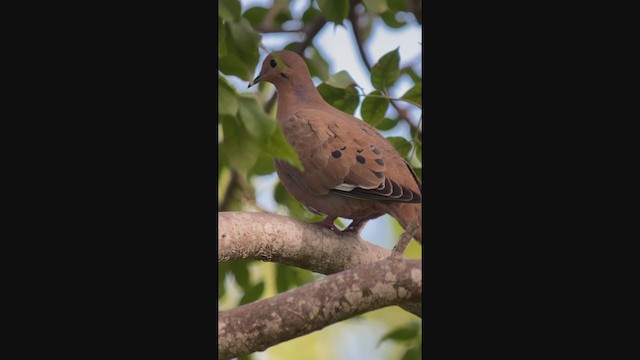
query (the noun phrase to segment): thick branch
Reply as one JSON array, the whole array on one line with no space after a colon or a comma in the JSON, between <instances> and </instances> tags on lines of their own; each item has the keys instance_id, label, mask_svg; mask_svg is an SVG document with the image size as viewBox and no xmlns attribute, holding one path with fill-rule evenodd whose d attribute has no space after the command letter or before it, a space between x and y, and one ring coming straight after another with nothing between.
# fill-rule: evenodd
<instances>
[{"instance_id":1,"label":"thick branch","mask_svg":"<svg viewBox=\"0 0 640 360\"><path fill-rule=\"evenodd\" d=\"M218 261L249 258L259 260L276 262L305 269L326 275L335 273L361 265L375 262L391 255L390 251L360 239L356 235L338 234L314 224L307 223L282 216L260 213L236 212L218 212Z\"/></svg>"},{"instance_id":2,"label":"thick branch","mask_svg":"<svg viewBox=\"0 0 640 360\"><path fill-rule=\"evenodd\" d=\"M329 276L323 279L289 291L268 299L245 305L218 314L218 329L219 337L218 350L221 358L228 359L264 350L271 346L321 329L334 323L377 309L406 302L420 302L422 297L422 272L420 260L408 260L396 257L389 257L387 259Z\"/></svg>"}]
</instances>

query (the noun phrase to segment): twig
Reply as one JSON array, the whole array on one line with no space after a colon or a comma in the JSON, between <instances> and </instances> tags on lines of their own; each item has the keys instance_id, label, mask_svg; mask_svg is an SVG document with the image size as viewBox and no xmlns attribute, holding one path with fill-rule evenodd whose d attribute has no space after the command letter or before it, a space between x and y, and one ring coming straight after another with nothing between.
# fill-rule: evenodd
<instances>
[{"instance_id":1,"label":"twig","mask_svg":"<svg viewBox=\"0 0 640 360\"><path fill-rule=\"evenodd\" d=\"M386 99L390 101L403 101L411 104L421 109L421 105L414 102L410 100L402 98L392 98L388 96L380 95L373 95L369 94L369 95L362 93L364 94L360 94L360 97L368 97Z\"/></svg>"},{"instance_id":2,"label":"twig","mask_svg":"<svg viewBox=\"0 0 640 360\"><path fill-rule=\"evenodd\" d=\"M422 25L422 0L413 0L412 3L412 7L411 11L415 16L418 23L418 24Z\"/></svg>"},{"instance_id":3,"label":"twig","mask_svg":"<svg viewBox=\"0 0 640 360\"><path fill-rule=\"evenodd\" d=\"M327 21L322 16L318 16L307 26L305 26L304 31L306 33L305 40L297 46L293 51L297 53L302 56L303 56L305 50L312 42L315 37L325 25Z\"/></svg>"},{"instance_id":4,"label":"twig","mask_svg":"<svg viewBox=\"0 0 640 360\"><path fill-rule=\"evenodd\" d=\"M271 110L275 104L275 103L277 99L277 92L274 92L271 98L265 103L264 110L267 114L271 112Z\"/></svg>"},{"instance_id":5,"label":"twig","mask_svg":"<svg viewBox=\"0 0 640 360\"><path fill-rule=\"evenodd\" d=\"M239 184L238 180L239 176L237 172L231 169L231 179L225 193L222 201L219 207L220 211L224 211L228 210L232 200L233 200L235 191L239 188Z\"/></svg>"},{"instance_id":6,"label":"twig","mask_svg":"<svg viewBox=\"0 0 640 360\"><path fill-rule=\"evenodd\" d=\"M355 10L355 6L357 5L358 1L352 0L351 3L351 7L349 13L349 21L351 22L354 35L361 58L366 68L371 72L372 67L364 50L364 41L360 36L357 23L358 23L358 17Z\"/></svg>"},{"instance_id":7,"label":"twig","mask_svg":"<svg viewBox=\"0 0 640 360\"><path fill-rule=\"evenodd\" d=\"M300 33L305 31L302 29L285 30L280 27L268 27L262 24L260 24L257 28L256 30L261 33Z\"/></svg>"},{"instance_id":8,"label":"twig","mask_svg":"<svg viewBox=\"0 0 640 360\"><path fill-rule=\"evenodd\" d=\"M405 230L405 231L400 237L395 247L393 248L391 256L401 257L413 237L417 231L418 227L418 218L416 217Z\"/></svg>"},{"instance_id":9,"label":"twig","mask_svg":"<svg viewBox=\"0 0 640 360\"><path fill-rule=\"evenodd\" d=\"M372 68L370 63L364 50L364 42L360 36L359 31L358 24L358 15L356 14L355 7L358 1L352 0L351 4L351 8L349 14L349 19L352 25L352 29L355 37L358 50L361 56L363 62L366 67L370 72ZM397 105L395 101L391 100L390 101L391 104L397 112L400 118L404 120L408 123L411 128L421 137L422 132L411 120L407 114L407 110L401 108Z\"/></svg>"},{"instance_id":10,"label":"twig","mask_svg":"<svg viewBox=\"0 0 640 360\"><path fill-rule=\"evenodd\" d=\"M283 7L283 2L281 1L274 0L274 2L272 6L268 11L263 20L261 24L261 27L270 28L274 28L273 24L276 16L279 14Z\"/></svg>"}]
</instances>

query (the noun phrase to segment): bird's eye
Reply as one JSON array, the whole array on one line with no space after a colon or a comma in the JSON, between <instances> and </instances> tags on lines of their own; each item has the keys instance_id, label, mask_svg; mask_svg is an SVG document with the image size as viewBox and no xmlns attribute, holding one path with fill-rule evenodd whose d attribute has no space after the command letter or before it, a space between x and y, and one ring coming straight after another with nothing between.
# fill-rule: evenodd
<instances>
[{"instance_id":1,"label":"bird's eye","mask_svg":"<svg viewBox=\"0 0 640 360\"><path fill-rule=\"evenodd\" d=\"M270 64L271 67L274 68L276 67L277 63L274 59L271 59L269 64Z\"/></svg>"}]
</instances>

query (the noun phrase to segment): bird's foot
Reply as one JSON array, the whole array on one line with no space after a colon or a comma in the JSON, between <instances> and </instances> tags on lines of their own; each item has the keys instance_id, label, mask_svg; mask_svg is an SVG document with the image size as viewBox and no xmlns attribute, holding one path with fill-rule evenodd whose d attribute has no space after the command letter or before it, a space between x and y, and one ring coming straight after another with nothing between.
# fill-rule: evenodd
<instances>
[{"instance_id":1,"label":"bird's foot","mask_svg":"<svg viewBox=\"0 0 640 360\"><path fill-rule=\"evenodd\" d=\"M322 220L317 222L313 222L312 224L315 224L331 230L335 233L337 234L341 234L342 232L340 229L335 226L334 222L336 218L326 217L326 218Z\"/></svg>"},{"instance_id":2,"label":"bird's foot","mask_svg":"<svg viewBox=\"0 0 640 360\"><path fill-rule=\"evenodd\" d=\"M348 233L352 233L359 234L368 221L368 219L364 220L353 220L349 226L344 230L341 232Z\"/></svg>"}]
</instances>

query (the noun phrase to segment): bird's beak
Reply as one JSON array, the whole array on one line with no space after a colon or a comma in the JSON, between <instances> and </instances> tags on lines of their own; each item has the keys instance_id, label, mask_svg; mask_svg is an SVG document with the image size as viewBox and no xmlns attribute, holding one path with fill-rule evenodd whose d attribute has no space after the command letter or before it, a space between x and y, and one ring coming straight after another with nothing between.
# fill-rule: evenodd
<instances>
[{"instance_id":1,"label":"bird's beak","mask_svg":"<svg viewBox=\"0 0 640 360\"><path fill-rule=\"evenodd\" d=\"M267 73L263 73L263 74L258 75L255 79L249 82L248 87L249 88L254 85L262 81L266 74Z\"/></svg>"}]
</instances>

